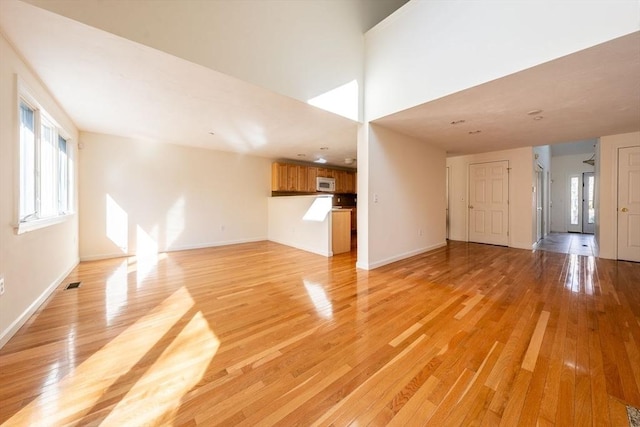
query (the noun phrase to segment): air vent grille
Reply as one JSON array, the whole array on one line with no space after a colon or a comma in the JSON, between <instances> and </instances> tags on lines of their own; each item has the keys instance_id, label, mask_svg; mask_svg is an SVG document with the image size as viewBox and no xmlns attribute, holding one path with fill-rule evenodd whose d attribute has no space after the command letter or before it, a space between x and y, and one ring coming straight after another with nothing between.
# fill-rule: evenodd
<instances>
[{"instance_id":1,"label":"air vent grille","mask_svg":"<svg viewBox=\"0 0 640 427\"><path fill-rule=\"evenodd\" d=\"M71 282L73 283L69 283L66 287L65 290L75 289L80 287L81 283L82 282Z\"/></svg>"}]
</instances>

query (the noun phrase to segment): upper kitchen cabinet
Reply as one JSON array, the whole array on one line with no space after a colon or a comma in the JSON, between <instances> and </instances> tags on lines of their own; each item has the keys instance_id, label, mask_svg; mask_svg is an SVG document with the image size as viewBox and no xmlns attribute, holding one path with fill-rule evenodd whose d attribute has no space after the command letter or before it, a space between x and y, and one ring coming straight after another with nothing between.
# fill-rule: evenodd
<instances>
[{"instance_id":1,"label":"upper kitchen cabinet","mask_svg":"<svg viewBox=\"0 0 640 427\"><path fill-rule=\"evenodd\" d=\"M299 190L299 172L300 166L291 164L281 163L272 163L272 191L294 192ZM306 186L306 178L305 177L304 182Z\"/></svg>"},{"instance_id":2,"label":"upper kitchen cabinet","mask_svg":"<svg viewBox=\"0 0 640 427\"><path fill-rule=\"evenodd\" d=\"M316 167L308 166L310 167L306 167L307 171L307 189L306 191L311 193L316 192L316 179L319 175L318 174L318 168Z\"/></svg>"},{"instance_id":3,"label":"upper kitchen cabinet","mask_svg":"<svg viewBox=\"0 0 640 427\"><path fill-rule=\"evenodd\" d=\"M273 192L290 193L316 193L316 177L334 178L336 182L336 193L349 194L356 194L355 180L355 172L345 170L311 166L281 162L274 162L272 165L272 184L271 188Z\"/></svg>"}]
</instances>

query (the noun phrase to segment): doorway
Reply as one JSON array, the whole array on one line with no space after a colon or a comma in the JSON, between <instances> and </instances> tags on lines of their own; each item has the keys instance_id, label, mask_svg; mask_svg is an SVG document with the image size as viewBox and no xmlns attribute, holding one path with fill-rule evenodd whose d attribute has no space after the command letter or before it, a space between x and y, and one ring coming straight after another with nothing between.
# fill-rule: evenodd
<instances>
[{"instance_id":1,"label":"doorway","mask_svg":"<svg viewBox=\"0 0 640 427\"><path fill-rule=\"evenodd\" d=\"M508 161L499 161L495 162L469 164L469 203L468 207L469 229L469 241L474 242L508 246L509 242L508 228L509 224L509 213L508 196L509 186Z\"/></svg>"}]
</instances>

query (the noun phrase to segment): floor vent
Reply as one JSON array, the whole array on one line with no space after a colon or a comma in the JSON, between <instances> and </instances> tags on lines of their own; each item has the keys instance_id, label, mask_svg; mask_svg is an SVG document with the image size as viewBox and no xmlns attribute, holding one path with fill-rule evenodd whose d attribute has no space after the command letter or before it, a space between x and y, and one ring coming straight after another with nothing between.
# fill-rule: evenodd
<instances>
[{"instance_id":1,"label":"floor vent","mask_svg":"<svg viewBox=\"0 0 640 427\"><path fill-rule=\"evenodd\" d=\"M66 288L65 288L66 290L73 289L80 287L81 283L82 282L73 282L69 284L68 284Z\"/></svg>"}]
</instances>

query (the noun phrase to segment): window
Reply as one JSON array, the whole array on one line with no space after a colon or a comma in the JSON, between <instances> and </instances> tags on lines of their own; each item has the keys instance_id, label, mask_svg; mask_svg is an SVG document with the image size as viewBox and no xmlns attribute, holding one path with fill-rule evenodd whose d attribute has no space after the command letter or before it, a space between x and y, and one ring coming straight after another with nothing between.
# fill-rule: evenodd
<instances>
[{"instance_id":1,"label":"window","mask_svg":"<svg viewBox=\"0 0 640 427\"><path fill-rule=\"evenodd\" d=\"M22 96L19 103L20 135L19 196L18 233L24 232L54 223L72 212L72 179L73 163L69 143L65 133L53 119L28 96Z\"/></svg>"},{"instance_id":2,"label":"window","mask_svg":"<svg viewBox=\"0 0 640 427\"><path fill-rule=\"evenodd\" d=\"M579 177L575 176L570 178L570 224L575 225L579 224L579 206L580 200L579 195Z\"/></svg>"},{"instance_id":3,"label":"window","mask_svg":"<svg viewBox=\"0 0 640 427\"><path fill-rule=\"evenodd\" d=\"M595 183L594 176L590 175L587 180L588 184L587 196L588 206L588 224L595 224L595 208L594 203L595 187Z\"/></svg>"}]
</instances>

